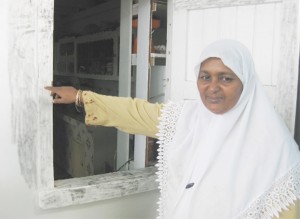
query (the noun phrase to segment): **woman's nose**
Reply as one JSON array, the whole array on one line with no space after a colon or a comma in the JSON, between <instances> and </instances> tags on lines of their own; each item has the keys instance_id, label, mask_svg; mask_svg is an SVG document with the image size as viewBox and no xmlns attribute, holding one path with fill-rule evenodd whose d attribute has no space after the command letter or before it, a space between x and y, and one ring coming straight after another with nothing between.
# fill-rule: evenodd
<instances>
[{"instance_id":1,"label":"woman's nose","mask_svg":"<svg viewBox=\"0 0 300 219\"><path fill-rule=\"evenodd\" d=\"M219 81L217 79L213 79L209 85L209 90L212 92L216 92L220 90L220 88Z\"/></svg>"}]
</instances>

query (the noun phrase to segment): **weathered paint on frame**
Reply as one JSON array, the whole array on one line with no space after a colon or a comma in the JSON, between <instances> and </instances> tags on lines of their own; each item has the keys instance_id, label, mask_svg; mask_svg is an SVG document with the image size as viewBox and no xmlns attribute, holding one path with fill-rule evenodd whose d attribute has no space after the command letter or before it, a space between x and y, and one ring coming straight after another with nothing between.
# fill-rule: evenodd
<instances>
[{"instance_id":1,"label":"weathered paint on frame","mask_svg":"<svg viewBox=\"0 0 300 219\"><path fill-rule=\"evenodd\" d=\"M13 141L17 143L21 172L28 186L37 189L37 202L41 208L45 209L85 203L119 197L157 189L158 184L155 181L155 168L148 168L137 170L112 173L89 177L77 178L66 180L54 181L53 170L53 135L52 104L50 94L42 88L51 83L53 75L53 4L54 0L46 0L42 1L36 0L27 1L17 0L10 9L10 15L19 15L10 17L10 28L11 36L9 48L9 73L12 98L12 107Z\"/></svg>"},{"instance_id":2,"label":"weathered paint on frame","mask_svg":"<svg viewBox=\"0 0 300 219\"><path fill-rule=\"evenodd\" d=\"M200 0L202 1L196 0L174 0L174 8L179 10L180 9L187 9L191 10L198 9L212 8L227 7L239 6L248 5L253 5L271 3L282 2L282 0L212 0L214 1L208 0Z\"/></svg>"},{"instance_id":3,"label":"weathered paint on frame","mask_svg":"<svg viewBox=\"0 0 300 219\"><path fill-rule=\"evenodd\" d=\"M42 3L38 1L22 1L18 0L18 3L11 4L9 21L10 23L10 33L11 37L9 47L9 73L12 101L12 111L13 137L13 141L17 143L21 171L23 176L29 187L33 187L37 186L38 161L38 147L40 140L41 132L47 132L50 138L49 129L41 130L40 122L42 122L45 114L48 122L51 122L50 110L46 110L41 114L41 107L40 100L47 101L45 98L41 98L43 92L41 89L43 85L51 81L51 54L49 52L52 47L51 43L52 35L53 6L49 0ZM37 49L43 47L46 49L48 54L42 54L43 50ZM40 11L38 5L48 9ZM43 73L44 79L40 76ZM44 19L38 19L39 16ZM43 72L46 69L47 71Z\"/></svg>"}]
</instances>

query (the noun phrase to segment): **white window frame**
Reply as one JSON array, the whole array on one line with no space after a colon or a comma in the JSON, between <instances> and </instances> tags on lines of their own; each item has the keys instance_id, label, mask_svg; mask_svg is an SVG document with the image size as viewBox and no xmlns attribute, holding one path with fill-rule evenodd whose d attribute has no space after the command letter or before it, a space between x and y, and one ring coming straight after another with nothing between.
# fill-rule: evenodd
<instances>
[{"instance_id":1,"label":"white window frame","mask_svg":"<svg viewBox=\"0 0 300 219\"><path fill-rule=\"evenodd\" d=\"M39 101L38 130L37 164L38 204L40 208L45 209L62 207L66 206L86 203L120 197L158 189L158 185L156 181L155 167L150 167L132 170L116 172L79 178L66 179L62 180L54 180L53 159L53 127L52 105L49 93L45 92L39 92L38 97ZM46 0L44 1L38 1L37 5L38 13L37 18L38 22L37 43L37 50L39 54L37 57L39 80L39 90L43 90L43 86L51 83L53 75L53 69L52 65L53 61L53 18L54 0ZM128 14L123 14L123 18L128 17L127 23L131 26L131 14L132 0L122 0L123 10L121 13L130 13ZM128 35L128 27L120 32L120 37ZM120 80L129 80L126 76ZM129 88L121 88L127 92ZM132 38L125 37L126 41ZM130 66L132 62L128 62Z\"/></svg>"}]
</instances>

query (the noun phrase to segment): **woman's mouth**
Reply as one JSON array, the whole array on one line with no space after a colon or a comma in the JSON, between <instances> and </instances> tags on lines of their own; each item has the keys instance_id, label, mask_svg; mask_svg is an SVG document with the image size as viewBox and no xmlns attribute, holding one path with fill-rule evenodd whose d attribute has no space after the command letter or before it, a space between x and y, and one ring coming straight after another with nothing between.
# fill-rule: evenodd
<instances>
[{"instance_id":1,"label":"woman's mouth","mask_svg":"<svg viewBox=\"0 0 300 219\"><path fill-rule=\"evenodd\" d=\"M209 103L213 104L217 104L221 102L223 99L223 97L208 97L210 96L206 97L206 99Z\"/></svg>"}]
</instances>

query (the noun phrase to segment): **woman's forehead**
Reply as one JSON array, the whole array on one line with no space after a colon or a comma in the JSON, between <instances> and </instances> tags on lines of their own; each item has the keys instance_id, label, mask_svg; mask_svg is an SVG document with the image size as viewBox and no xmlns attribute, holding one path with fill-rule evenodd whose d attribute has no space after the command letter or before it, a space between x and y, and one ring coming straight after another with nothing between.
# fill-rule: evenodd
<instances>
[{"instance_id":1,"label":"woman's forehead","mask_svg":"<svg viewBox=\"0 0 300 219\"><path fill-rule=\"evenodd\" d=\"M229 72L235 74L234 71L223 63L222 59L214 57L210 57L202 62L200 66L200 71L202 71L206 69L214 70L218 71Z\"/></svg>"}]
</instances>

